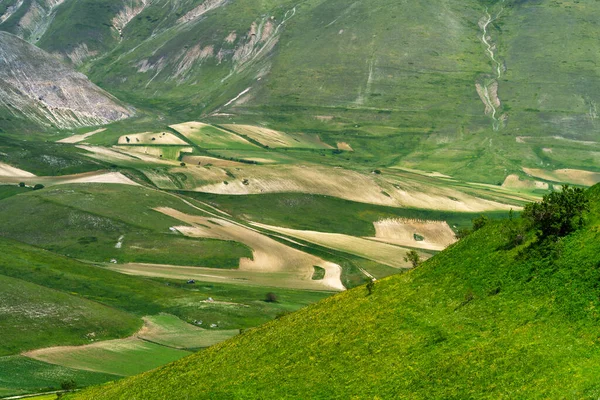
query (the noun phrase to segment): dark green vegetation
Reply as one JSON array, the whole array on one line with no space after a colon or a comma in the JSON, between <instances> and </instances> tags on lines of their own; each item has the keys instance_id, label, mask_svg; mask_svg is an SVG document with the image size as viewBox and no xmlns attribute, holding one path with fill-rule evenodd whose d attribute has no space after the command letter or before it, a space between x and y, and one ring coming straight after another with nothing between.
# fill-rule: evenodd
<instances>
[{"instance_id":1,"label":"dark green vegetation","mask_svg":"<svg viewBox=\"0 0 600 400\"><path fill-rule=\"evenodd\" d=\"M97 384L118 378L114 375L77 370L56 365L52 365L21 356L7 356L0 359L0 396L27 393L38 393L43 391L60 389L62 384L66 382L73 381L80 387Z\"/></svg>"},{"instance_id":2,"label":"dark green vegetation","mask_svg":"<svg viewBox=\"0 0 600 400\"><path fill-rule=\"evenodd\" d=\"M596 186L585 194L591 199L591 211L583 228L551 244L537 242L534 230L526 231L523 245L507 247L510 224L525 224L519 219L491 222L413 271L378 281L373 286L371 295L362 287L339 294L176 363L142 375L73 395L74 399L162 398L170 396L194 398L252 398L256 397L291 398L399 397L424 398L596 398L600 393L597 377L600 358L597 337L600 301L597 283L600 278L600 187ZM194 386L184 384L193 381Z\"/></svg>"},{"instance_id":3,"label":"dark green vegetation","mask_svg":"<svg viewBox=\"0 0 600 400\"><path fill-rule=\"evenodd\" d=\"M181 192L188 196L203 201L227 212L234 216L266 224L304 230L326 231L347 234L355 236L372 236L376 233L372 222L388 218L398 218L446 221L453 228L470 227L473 219L480 215L476 213L460 213L421 209L399 208L380 206L349 201L327 196L304 194L292 194L288 193L239 196L213 195L203 193ZM492 218L499 218L506 217L507 213L502 211L486 213Z\"/></svg>"},{"instance_id":4,"label":"dark green vegetation","mask_svg":"<svg viewBox=\"0 0 600 400\"><path fill-rule=\"evenodd\" d=\"M26 138L30 140L17 139L12 135L0 135L0 161L40 176L50 175L54 176L65 175L94 171L107 168L109 165L92 159L83 155L84 151L74 147L45 141L44 136L30 136ZM33 179L26 179L32 186L36 183Z\"/></svg>"},{"instance_id":5,"label":"dark green vegetation","mask_svg":"<svg viewBox=\"0 0 600 400\"><path fill-rule=\"evenodd\" d=\"M2 325L2 343L0 343L0 356L19 353L23 351L35 349L50 344L56 345L73 344L89 344L92 339L103 340L127 336L135 332L141 325L137 317L76 296L26 281L27 276L20 280L0 274L2 314L4 320L11 322ZM9 250L7 255L2 257L2 264L9 262L11 257L20 257ZM23 262L23 256L14 260L16 267Z\"/></svg>"},{"instance_id":6,"label":"dark green vegetation","mask_svg":"<svg viewBox=\"0 0 600 400\"><path fill-rule=\"evenodd\" d=\"M562 237L582 227L584 223L584 213L589 210L589 201L586 197L583 189L577 188L572 188L566 185L561 192L553 192L544 196L542 202L528 204L525 208L523 215L538 232L539 237L543 240L554 239L558 237Z\"/></svg>"},{"instance_id":7,"label":"dark green vegetation","mask_svg":"<svg viewBox=\"0 0 600 400\"><path fill-rule=\"evenodd\" d=\"M170 206L191 212L195 211L174 198L156 191L134 187L125 187L113 185L59 186L54 188L7 199L0 204L0 217L5 221L0 228L0 235L45 248L74 258L98 262L109 262L112 258L122 263L133 262L228 268L237 268L240 258L252 256L250 250L239 243L208 239L202 240L186 238L170 231L168 228L182 223L154 211L153 207ZM37 210L32 213L25 210Z\"/></svg>"}]
</instances>

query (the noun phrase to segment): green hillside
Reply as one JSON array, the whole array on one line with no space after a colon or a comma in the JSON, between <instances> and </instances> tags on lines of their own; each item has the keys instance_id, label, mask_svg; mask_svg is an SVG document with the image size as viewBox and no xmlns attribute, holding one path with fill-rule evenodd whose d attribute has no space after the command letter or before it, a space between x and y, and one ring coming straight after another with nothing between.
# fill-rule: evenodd
<instances>
[{"instance_id":1,"label":"green hillside","mask_svg":"<svg viewBox=\"0 0 600 400\"><path fill-rule=\"evenodd\" d=\"M273 1L240 0L130 1L115 0L83 1L67 0L58 4L42 4L52 17L31 18L31 2L5 2L4 11L0 5L0 28L27 38L49 53L59 54L107 91L137 107L141 114L172 123L199 118L223 124L251 123L295 133L315 133L329 145L344 140L357 152L347 155L348 165L409 166L424 170L440 171L462 179L496 184L512 173L523 175L522 167L573 168L599 171L597 160L598 105L597 52L593 52L600 6L595 0L541 2L512 0L443 0L423 3L377 0L366 3L339 0ZM0 126L12 127L9 115Z\"/></svg>"},{"instance_id":2,"label":"green hillside","mask_svg":"<svg viewBox=\"0 0 600 400\"><path fill-rule=\"evenodd\" d=\"M417 269L376 282L371 295L362 287L339 294L190 357L142 375L82 392L71 397L75 399L170 398L390 398L395 397L428 398L596 398L600 393L598 379L600 357L597 329L600 303L598 287L600 258L600 186L587 191L593 206L585 227L557 242L545 245L535 241L531 232L525 234L524 243L515 247L510 246L509 231L521 224L520 220L493 222L438 255Z\"/></svg>"}]
</instances>

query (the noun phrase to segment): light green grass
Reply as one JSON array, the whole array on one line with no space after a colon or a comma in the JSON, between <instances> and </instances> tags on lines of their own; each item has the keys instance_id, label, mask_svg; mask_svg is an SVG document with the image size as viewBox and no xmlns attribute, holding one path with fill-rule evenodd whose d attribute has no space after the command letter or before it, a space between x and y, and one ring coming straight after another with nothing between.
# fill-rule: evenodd
<instances>
[{"instance_id":1,"label":"light green grass","mask_svg":"<svg viewBox=\"0 0 600 400\"><path fill-rule=\"evenodd\" d=\"M0 357L0 395L17 395L27 393L38 393L44 391L60 389L61 383L72 380L80 387L101 383L119 378L114 375L77 370L47 363L16 355L12 356Z\"/></svg>"},{"instance_id":2,"label":"light green grass","mask_svg":"<svg viewBox=\"0 0 600 400\"><path fill-rule=\"evenodd\" d=\"M0 293L0 329L2 336L0 343L0 356L19 353L26 350L55 345L64 345L87 344L94 340L107 340L130 335L141 326L140 320L134 316L77 296L51 289L22 280L0 275L0 285L3 289ZM2 263L11 262L10 257L2 256Z\"/></svg>"},{"instance_id":3,"label":"light green grass","mask_svg":"<svg viewBox=\"0 0 600 400\"><path fill-rule=\"evenodd\" d=\"M209 125L204 125L194 128L189 128L185 127L186 123L179 125L172 125L171 128L178 132L200 148L205 149L247 149L251 150L257 147L240 136L225 130Z\"/></svg>"},{"instance_id":4,"label":"light green grass","mask_svg":"<svg viewBox=\"0 0 600 400\"><path fill-rule=\"evenodd\" d=\"M194 349L208 347L212 345L228 339L239 333L239 330L220 330L209 328L208 324L205 329L198 327L199 321L194 325L189 324L174 316L165 314L158 315L144 318L151 329L147 332L140 335L142 339L166 346L181 349Z\"/></svg>"},{"instance_id":5,"label":"light green grass","mask_svg":"<svg viewBox=\"0 0 600 400\"><path fill-rule=\"evenodd\" d=\"M92 399L101 394L106 400L145 395L149 400L169 396L216 399L265 397L282 398L408 397L418 399L443 398L596 398L600 393L597 377L600 363L597 340L600 299L598 287L600 254L598 224L600 220L600 186L588 192L593 199L593 210L585 227L557 243L547 246L532 243L532 232L526 232L525 244L510 248L508 235L509 221L491 223L410 272L377 281L370 296L364 286L344 292L169 366L116 383L94 388L70 397L77 399ZM192 387L184 384L191 381L202 382Z\"/></svg>"},{"instance_id":6,"label":"light green grass","mask_svg":"<svg viewBox=\"0 0 600 400\"><path fill-rule=\"evenodd\" d=\"M189 352L171 348L138 339L132 339L128 338L102 342L93 345L77 347L55 348L51 352L33 353L35 359L74 369L90 371L122 376L127 376L137 374L161 366L190 354Z\"/></svg>"}]
</instances>

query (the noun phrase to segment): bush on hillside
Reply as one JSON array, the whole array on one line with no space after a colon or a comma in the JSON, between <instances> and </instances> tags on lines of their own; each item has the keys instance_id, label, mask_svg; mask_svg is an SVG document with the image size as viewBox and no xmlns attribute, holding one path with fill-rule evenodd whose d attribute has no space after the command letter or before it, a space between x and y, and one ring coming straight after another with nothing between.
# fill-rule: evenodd
<instances>
[{"instance_id":1,"label":"bush on hillside","mask_svg":"<svg viewBox=\"0 0 600 400\"><path fill-rule=\"evenodd\" d=\"M417 251L413 250L412 250L408 252L404 258L405 263L406 262L410 262L413 267L416 268L420 263L421 262L420 257Z\"/></svg>"},{"instance_id":2,"label":"bush on hillside","mask_svg":"<svg viewBox=\"0 0 600 400\"><path fill-rule=\"evenodd\" d=\"M266 294L265 302L273 303L277 302L277 297L275 293L270 292Z\"/></svg>"},{"instance_id":3,"label":"bush on hillside","mask_svg":"<svg viewBox=\"0 0 600 400\"><path fill-rule=\"evenodd\" d=\"M40 184L35 184L33 188L33 190L39 190L44 188L44 185Z\"/></svg>"},{"instance_id":4,"label":"bush on hillside","mask_svg":"<svg viewBox=\"0 0 600 400\"><path fill-rule=\"evenodd\" d=\"M488 217L484 215L480 215L480 216L472 220L472 225L473 223L472 230L473 232L478 230L485 226L489 221Z\"/></svg>"},{"instance_id":5,"label":"bush on hillside","mask_svg":"<svg viewBox=\"0 0 600 400\"><path fill-rule=\"evenodd\" d=\"M575 188L565 185L561 192L553 192L544 196L541 202L531 203L526 205L522 215L537 232L538 237L543 240L554 237L563 237L574 231L582 226L584 221L584 215L589 209L589 201L586 197L582 188Z\"/></svg>"}]
</instances>

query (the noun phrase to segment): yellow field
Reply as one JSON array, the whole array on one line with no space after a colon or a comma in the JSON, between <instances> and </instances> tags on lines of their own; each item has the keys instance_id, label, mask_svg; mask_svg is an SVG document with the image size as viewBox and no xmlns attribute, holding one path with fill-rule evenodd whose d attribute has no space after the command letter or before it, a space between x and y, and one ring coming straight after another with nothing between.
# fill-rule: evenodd
<instances>
[{"instance_id":1,"label":"yellow field","mask_svg":"<svg viewBox=\"0 0 600 400\"><path fill-rule=\"evenodd\" d=\"M531 176L554 182L569 183L586 186L592 186L600 182L600 173L582 170L572 169L561 169L552 171L548 171L540 169L527 168L523 168L524 172Z\"/></svg>"},{"instance_id":2,"label":"yellow field","mask_svg":"<svg viewBox=\"0 0 600 400\"><path fill-rule=\"evenodd\" d=\"M244 166L244 164L239 162L221 159L219 158L204 156L184 156L182 159L186 164L202 166L230 167L235 167Z\"/></svg>"},{"instance_id":3,"label":"yellow field","mask_svg":"<svg viewBox=\"0 0 600 400\"><path fill-rule=\"evenodd\" d=\"M98 133L100 133L106 131L106 128L103 128L96 130L83 134L75 135L56 141L59 143L70 143L72 144L81 142L90 137Z\"/></svg>"},{"instance_id":4,"label":"yellow field","mask_svg":"<svg viewBox=\"0 0 600 400\"><path fill-rule=\"evenodd\" d=\"M426 221L399 219L386 219L374 222L376 233L375 238L368 238L370 239L398 245L440 251L457 241L456 240L455 234L445 221ZM421 236L424 240L416 240L415 235Z\"/></svg>"},{"instance_id":5,"label":"yellow field","mask_svg":"<svg viewBox=\"0 0 600 400\"><path fill-rule=\"evenodd\" d=\"M338 150L349 151L354 151L350 145L348 143L344 142L338 142L337 145Z\"/></svg>"},{"instance_id":6,"label":"yellow field","mask_svg":"<svg viewBox=\"0 0 600 400\"><path fill-rule=\"evenodd\" d=\"M237 135L219 128L206 124L192 121L185 123L169 126L187 138L187 139L201 147L208 149L254 149L259 148L245 139Z\"/></svg>"},{"instance_id":7,"label":"yellow field","mask_svg":"<svg viewBox=\"0 0 600 400\"><path fill-rule=\"evenodd\" d=\"M396 268L410 268L410 264L403 259L409 249L390 244L370 240L342 234L298 230L273 226L257 223L253 223L252 225L298 239L304 240L321 246L337 250L369 259ZM421 259L427 259L431 255L420 253Z\"/></svg>"},{"instance_id":8,"label":"yellow field","mask_svg":"<svg viewBox=\"0 0 600 400\"><path fill-rule=\"evenodd\" d=\"M167 160L178 160L182 153L192 153L193 151L192 147L183 147L171 146L167 147L149 146L115 146L114 148L120 151L133 156L142 157L145 155L155 158ZM155 160L146 158L145 161L155 162Z\"/></svg>"},{"instance_id":9,"label":"yellow field","mask_svg":"<svg viewBox=\"0 0 600 400\"><path fill-rule=\"evenodd\" d=\"M262 144L271 148L282 148L286 147L305 148L326 148L331 149L332 147L320 141L320 139L316 136L301 134L293 135L267 128L248 125L227 124L222 126L227 129L250 138Z\"/></svg>"},{"instance_id":10,"label":"yellow field","mask_svg":"<svg viewBox=\"0 0 600 400\"><path fill-rule=\"evenodd\" d=\"M118 144L143 145L188 145L188 143L176 136L172 133L168 132L161 132L157 133L151 132L142 132L144 133L130 134L121 136L118 140Z\"/></svg>"},{"instance_id":11,"label":"yellow field","mask_svg":"<svg viewBox=\"0 0 600 400\"><path fill-rule=\"evenodd\" d=\"M547 190L550 188L548 183L533 180L521 179L517 174L510 174L505 180L502 185L502 187L517 189L540 189Z\"/></svg>"},{"instance_id":12,"label":"yellow field","mask_svg":"<svg viewBox=\"0 0 600 400\"><path fill-rule=\"evenodd\" d=\"M18 168L13 167L7 164L3 163L0 162L0 177L35 177L35 175L31 173Z\"/></svg>"},{"instance_id":13,"label":"yellow field","mask_svg":"<svg viewBox=\"0 0 600 400\"><path fill-rule=\"evenodd\" d=\"M282 165L272 166L255 165L239 167L234 173L237 179L219 179L211 183L211 178L204 179L201 185L186 189L218 194L233 194L238 195L268 193L283 193L287 192L321 194L359 202L389 206L423 208L463 212L478 212L496 210L518 209L518 206L505 204L495 201L479 198L447 186L399 177L384 175L363 174L355 171L316 165Z\"/></svg>"},{"instance_id":14,"label":"yellow field","mask_svg":"<svg viewBox=\"0 0 600 400\"><path fill-rule=\"evenodd\" d=\"M28 185L32 186L39 183L48 186L63 184L90 183L110 183L130 185L139 185L119 172L94 171L80 174L57 176L37 176L34 178L19 176L0 176L0 183L16 184L22 181Z\"/></svg>"},{"instance_id":15,"label":"yellow field","mask_svg":"<svg viewBox=\"0 0 600 400\"><path fill-rule=\"evenodd\" d=\"M246 245L253 251L253 259L241 258L238 271L226 271L213 269L197 270L201 273L220 276L227 276L235 279L235 275L246 275L238 273L250 272L245 276L255 280L265 273L269 279L275 274L281 276L282 282L274 286L291 287L300 287L309 289L332 290L344 290L341 280L341 266L285 245L257 231L239 224L220 218L211 218L189 215L170 208L157 208L158 211L191 225L176 227L178 231L187 236L237 241ZM326 269L325 277L321 280L312 280L315 265ZM290 285L284 281L292 281Z\"/></svg>"}]
</instances>

